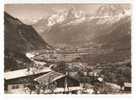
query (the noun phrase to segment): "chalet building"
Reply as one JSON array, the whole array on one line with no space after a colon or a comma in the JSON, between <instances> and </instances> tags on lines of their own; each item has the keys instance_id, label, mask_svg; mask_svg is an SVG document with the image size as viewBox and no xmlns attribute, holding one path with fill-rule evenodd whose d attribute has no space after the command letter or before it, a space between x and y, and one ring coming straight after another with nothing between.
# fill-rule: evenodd
<instances>
[{"instance_id":1,"label":"chalet building","mask_svg":"<svg viewBox=\"0 0 136 100\"><path fill-rule=\"evenodd\" d=\"M131 83L128 82L124 82L123 90L127 92L131 91Z\"/></svg>"},{"instance_id":2,"label":"chalet building","mask_svg":"<svg viewBox=\"0 0 136 100\"><path fill-rule=\"evenodd\" d=\"M4 77L4 88L6 93L26 93L24 92L25 88L26 85L31 83L32 81L33 83L33 79L40 76L41 75L42 75L51 71L48 67L46 69L46 67L42 69L33 69L35 68L29 69L22 69L13 71L5 72Z\"/></svg>"},{"instance_id":3,"label":"chalet building","mask_svg":"<svg viewBox=\"0 0 136 100\"><path fill-rule=\"evenodd\" d=\"M51 92L49 88L48 88L43 92L46 93L53 93L57 94L58 92L58 94L65 93L76 93L80 91L81 89L80 83L79 81L68 76L61 73L55 72L56 71L52 71L39 77L35 79L34 80L38 82L38 83L42 85L44 84L44 86L49 87L51 86L49 85L55 85L53 86L54 88Z\"/></svg>"}]
</instances>

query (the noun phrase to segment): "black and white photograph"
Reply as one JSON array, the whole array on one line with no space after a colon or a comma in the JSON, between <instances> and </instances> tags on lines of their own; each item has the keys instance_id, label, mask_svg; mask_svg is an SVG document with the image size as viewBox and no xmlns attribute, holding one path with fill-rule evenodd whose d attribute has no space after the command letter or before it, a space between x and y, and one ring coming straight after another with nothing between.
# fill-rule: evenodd
<instances>
[{"instance_id":1,"label":"black and white photograph","mask_svg":"<svg viewBox=\"0 0 136 100\"><path fill-rule=\"evenodd\" d=\"M88 3L84 4L80 3L76 4L61 4L42 4L38 3L32 4L5 4L4 7L4 74L4 94L35 94L37 95L42 94L46 95L51 94L77 94L96 94L131 94L132 81L131 72L131 23L132 9L131 4L127 3L123 4L118 3L114 4L94 3L95 4Z\"/></svg>"}]
</instances>

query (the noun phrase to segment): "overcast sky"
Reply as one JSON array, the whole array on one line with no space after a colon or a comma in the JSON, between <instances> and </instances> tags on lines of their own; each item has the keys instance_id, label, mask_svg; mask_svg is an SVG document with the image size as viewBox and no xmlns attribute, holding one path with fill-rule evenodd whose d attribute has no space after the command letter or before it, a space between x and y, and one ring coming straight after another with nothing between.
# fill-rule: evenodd
<instances>
[{"instance_id":1,"label":"overcast sky","mask_svg":"<svg viewBox=\"0 0 136 100\"><path fill-rule=\"evenodd\" d=\"M95 13L98 8L101 5L97 4L98 5L94 4L89 4L91 5L85 4L81 4L83 5L79 4L74 5L70 4L69 5L67 4L60 4L62 5L58 4L6 4L5 7L5 11L11 15L18 18L22 20L23 19L25 19L25 21L30 21L35 19L36 20L41 18L46 17L51 14L55 12L56 11L70 9L72 7L73 7L77 10L81 10L89 14L91 14Z\"/></svg>"}]
</instances>

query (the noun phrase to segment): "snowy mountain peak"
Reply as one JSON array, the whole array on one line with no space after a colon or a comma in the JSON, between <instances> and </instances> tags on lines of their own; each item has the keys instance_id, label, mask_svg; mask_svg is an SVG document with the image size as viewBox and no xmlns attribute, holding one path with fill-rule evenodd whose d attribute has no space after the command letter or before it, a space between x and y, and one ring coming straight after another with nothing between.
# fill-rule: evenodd
<instances>
[{"instance_id":1,"label":"snowy mountain peak","mask_svg":"<svg viewBox=\"0 0 136 100\"><path fill-rule=\"evenodd\" d=\"M105 6L100 6L97 11L97 15L100 16L112 16L110 17L115 16L122 15L126 14L126 11L129 11L129 8L125 8L124 6L120 5L109 5Z\"/></svg>"},{"instance_id":2,"label":"snowy mountain peak","mask_svg":"<svg viewBox=\"0 0 136 100\"><path fill-rule=\"evenodd\" d=\"M70 8L69 10L61 12L58 12L52 15L48 18L48 24L46 25L51 26L53 26L55 24L64 22L67 23L74 20L81 19L85 16L84 12L80 11L76 11L75 8Z\"/></svg>"},{"instance_id":3,"label":"snowy mountain peak","mask_svg":"<svg viewBox=\"0 0 136 100\"><path fill-rule=\"evenodd\" d=\"M112 24L127 16L130 16L131 14L131 13L130 9L123 7L125 6L117 5L106 5L108 6L103 6L99 7L99 9L97 11L97 17L94 17L99 19L96 24Z\"/></svg>"}]
</instances>

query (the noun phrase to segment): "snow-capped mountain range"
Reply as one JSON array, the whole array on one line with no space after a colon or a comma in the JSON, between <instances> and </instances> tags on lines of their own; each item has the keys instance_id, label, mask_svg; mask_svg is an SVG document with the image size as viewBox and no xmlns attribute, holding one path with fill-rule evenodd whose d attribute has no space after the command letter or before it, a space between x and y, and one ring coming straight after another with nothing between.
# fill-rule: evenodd
<instances>
[{"instance_id":1,"label":"snow-capped mountain range","mask_svg":"<svg viewBox=\"0 0 136 100\"><path fill-rule=\"evenodd\" d=\"M105 12L107 13L103 13L103 16L101 13L104 11L100 12L102 11L98 11L98 15L94 16L87 17L85 13L82 11L75 11L74 8L71 8L70 10L66 12L66 11L59 13L54 14L52 15L48 18L48 22L47 24L48 26L52 26L56 24L66 23L67 21L67 24L72 24L81 23L82 21L95 19L99 18L100 20L99 19L98 24L101 23L99 24L106 22L107 22L107 21L112 23L112 22L117 20L117 21L123 17L125 16L129 16L130 15L130 11L129 10L125 10L125 8L123 11L113 14L111 12L109 13Z\"/></svg>"},{"instance_id":2,"label":"snow-capped mountain range","mask_svg":"<svg viewBox=\"0 0 136 100\"><path fill-rule=\"evenodd\" d=\"M59 11L47 17L42 19L33 25L34 27L44 40L48 42L48 43L57 47L74 46L83 46L83 45L92 43L93 44L89 46L92 46L97 47L98 43L94 43L96 42L96 38L99 37L109 35L119 27L120 27L123 29L120 29L118 33L122 30L121 33L124 29L121 26L122 24L124 28L126 25L130 26L129 25L131 18L131 10L127 8L121 7L123 6L113 5L106 5L108 6L103 5L105 6L100 6L97 10L93 15L91 13L90 15L84 11L78 10L77 10L74 8L73 8L59 12L61 11ZM130 30L128 26L126 31L122 34L122 36L128 34ZM121 35L120 34L116 34L119 35Z\"/></svg>"},{"instance_id":3,"label":"snow-capped mountain range","mask_svg":"<svg viewBox=\"0 0 136 100\"><path fill-rule=\"evenodd\" d=\"M96 19L97 19L99 20L95 23L98 24L103 24L108 23L106 24L111 24L115 22L120 20L122 18L126 16L130 16L131 14L131 13L130 9L127 9L118 5L110 5L106 6L103 6L99 7L97 11L96 10L96 14L92 15L87 16L89 15L88 14L81 10L78 10L78 12L75 8L71 8L67 10L61 11L61 12L59 11L53 14L46 18L42 18L33 25L39 33L43 33L46 29L51 27L56 24L71 25L71 24L74 25L84 22L86 22Z\"/></svg>"},{"instance_id":4,"label":"snow-capped mountain range","mask_svg":"<svg viewBox=\"0 0 136 100\"><path fill-rule=\"evenodd\" d=\"M101 12L99 9L98 14L99 15L87 17L83 11L75 11L73 8L68 11L66 13L65 11L63 12L54 14L48 18L48 22L47 24L48 26L52 26L56 24L65 23L67 22L67 24L72 24L81 23L82 21L95 19L99 18L100 19L97 24L102 24L106 22L114 23L112 22L117 21L123 17L128 16L130 15L130 11L129 10L125 10L125 9L117 13L113 14L111 12L109 13L105 12L107 13L102 13L103 11Z\"/></svg>"}]
</instances>

